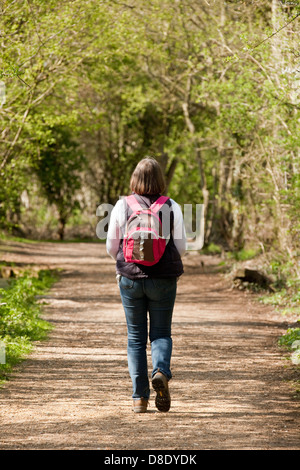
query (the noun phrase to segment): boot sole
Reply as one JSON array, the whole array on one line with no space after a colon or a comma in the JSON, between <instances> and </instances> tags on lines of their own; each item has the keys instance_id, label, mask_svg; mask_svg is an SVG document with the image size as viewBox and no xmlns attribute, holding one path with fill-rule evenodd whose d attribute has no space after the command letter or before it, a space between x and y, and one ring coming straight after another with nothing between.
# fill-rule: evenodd
<instances>
[{"instance_id":1,"label":"boot sole","mask_svg":"<svg viewBox=\"0 0 300 470\"><path fill-rule=\"evenodd\" d=\"M153 388L156 393L155 404L158 410L162 412L168 412L170 408L171 402L170 394L169 392L168 385L166 388L164 381L160 378L159 377L152 380L152 384Z\"/></svg>"}]
</instances>

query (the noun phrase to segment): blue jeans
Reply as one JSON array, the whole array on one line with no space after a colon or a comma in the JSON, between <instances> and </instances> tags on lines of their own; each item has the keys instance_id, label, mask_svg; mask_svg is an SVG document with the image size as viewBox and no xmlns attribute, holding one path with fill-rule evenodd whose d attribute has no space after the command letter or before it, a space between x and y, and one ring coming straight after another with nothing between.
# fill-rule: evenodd
<instances>
[{"instance_id":1,"label":"blue jeans","mask_svg":"<svg viewBox=\"0 0 300 470\"><path fill-rule=\"evenodd\" d=\"M147 278L132 280L121 275L119 282L120 294L126 317L128 337L127 356L128 354L128 366L133 388L133 399L149 398L150 392L148 376L147 357L146 353L148 334L147 312L149 312L149 337L151 345L152 369L152 378L159 369L169 380L172 376L170 366L172 350L171 325L173 309L176 297L177 281L176 277L168 278Z\"/></svg>"}]
</instances>

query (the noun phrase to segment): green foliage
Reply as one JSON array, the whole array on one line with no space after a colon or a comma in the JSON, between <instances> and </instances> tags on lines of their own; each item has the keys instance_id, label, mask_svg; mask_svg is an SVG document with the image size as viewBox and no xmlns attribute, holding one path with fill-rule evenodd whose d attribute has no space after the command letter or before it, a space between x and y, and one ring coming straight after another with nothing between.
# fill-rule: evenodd
<instances>
[{"instance_id":1,"label":"green foliage","mask_svg":"<svg viewBox=\"0 0 300 470\"><path fill-rule=\"evenodd\" d=\"M286 333L286 334L282 336L279 340L279 345L285 347L289 349L289 351L292 351L290 358L293 364L299 367L300 363L300 328L289 328Z\"/></svg>"},{"instance_id":2,"label":"green foliage","mask_svg":"<svg viewBox=\"0 0 300 470\"><path fill-rule=\"evenodd\" d=\"M260 299L264 304L272 305L283 315L287 315L291 318L298 319L300 322L300 283L298 278L293 279L290 272L290 277L283 283L281 277L274 283L275 288L277 285L277 290L272 294L262 296ZM281 337L279 341L279 345L291 346L296 341L300 340L300 328L289 328L286 334ZM300 364L300 360L297 359L300 352L300 342L299 342L296 349L297 349L292 356L292 360L294 364ZM281 285L284 284L284 287Z\"/></svg>"},{"instance_id":3,"label":"green foliage","mask_svg":"<svg viewBox=\"0 0 300 470\"><path fill-rule=\"evenodd\" d=\"M0 379L3 379L15 364L25 355L31 350L33 341L45 339L52 326L47 322L41 318L42 306L38 301L37 296L44 294L58 278L58 273L48 270L40 270L37 277L28 273L9 281L9 286L5 289L0 289L0 342L5 345L6 360L5 364L0 364Z\"/></svg>"},{"instance_id":4,"label":"green foliage","mask_svg":"<svg viewBox=\"0 0 300 470\"><path fill-rule=\"evenodd\" d=\"M285 334L279 339L279 345L282 346L286 346L290 348L291 348L295 341L299 341L300 339L300 328L289 328Z\"/></svg>"}]
</instances>

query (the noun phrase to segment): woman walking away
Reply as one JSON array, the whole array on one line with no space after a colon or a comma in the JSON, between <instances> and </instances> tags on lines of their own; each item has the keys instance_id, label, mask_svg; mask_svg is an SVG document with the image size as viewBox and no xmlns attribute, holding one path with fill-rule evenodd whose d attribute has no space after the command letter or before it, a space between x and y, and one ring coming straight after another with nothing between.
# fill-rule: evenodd
<instances>
[{"instance_id":1,"label":"woman walking away","mask_svg":"<svg viewBox=\"0 0 300 470\"><path fill-rule=\"evenodd\" d=\"M164 412L169 411L171 402L168 383L172 376L170 368L172 349L171 325L178 278L183 274L182 257L186 248L186 237L181 209L175 201L162 195L165 190L165 183L162 171L155 158L147 157L140 161L132 174L130 183L131 195L119 200L113 208L108 229L106 246L108 254L116 261L116 273L127 324L128 340L127 354L129 371L133 387L133 411L138 413L146 412L150 393L146 351L148 335L148 326L147 317L149 312L149 336L151 347L152 369L152 386L156 393L155 403L158 410Z\"/></svg>"}]
</instances>

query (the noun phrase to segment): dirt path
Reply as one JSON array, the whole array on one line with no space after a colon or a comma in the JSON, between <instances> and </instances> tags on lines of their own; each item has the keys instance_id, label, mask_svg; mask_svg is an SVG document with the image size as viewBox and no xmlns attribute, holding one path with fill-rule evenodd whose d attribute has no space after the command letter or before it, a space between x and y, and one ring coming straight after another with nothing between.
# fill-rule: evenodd
<instances>
[{"instance_id":1,"label":"dirt path","mask_svg":"<svg viewBox=\"0 0 300 470\"><path fill-rule=\"evenodd\" d=\"M205 257L191 253L184 258L185 272L178 285L178 293L174 316L173 333L174 349L172 363L173 379L170 384L173 406L168 414L156 412L152 393L149 414L136 415L131 410L131 385L127 370L125 321L114 274L114 262L106 254L104 244L62 244L50 243L26 244L11 242L8 248L0 245L1 257L9 261L26 263L31 262L44 266L64 268L64 273L47 297L45 317L56 326L48 341L39 343L28 359L19 366L11 381L0 390L0 449L94 449L131 450L258 449L300 449L299 418L299 404L292 397L293 391L289 383L293 370L276 346L277 339L285 330L282 318L276 316L271 309L255 302L253 295L231 290L214 266L200 268L201 258L207 264Z\"/></svg>"}]
</instances>

